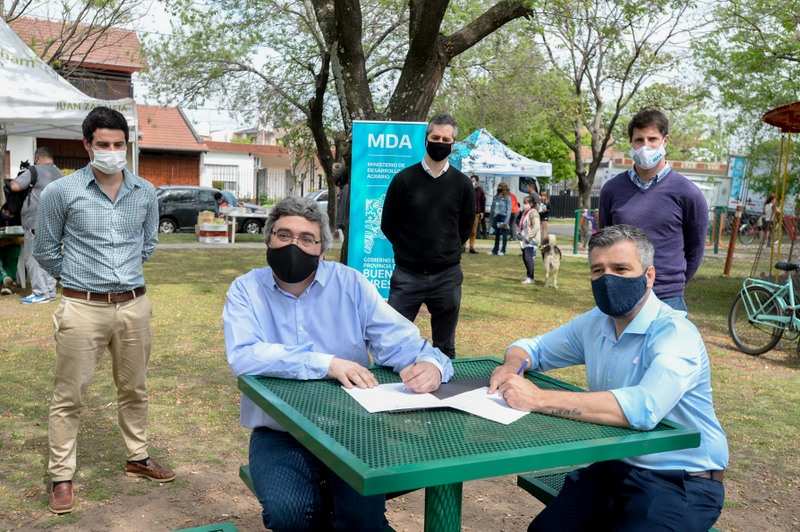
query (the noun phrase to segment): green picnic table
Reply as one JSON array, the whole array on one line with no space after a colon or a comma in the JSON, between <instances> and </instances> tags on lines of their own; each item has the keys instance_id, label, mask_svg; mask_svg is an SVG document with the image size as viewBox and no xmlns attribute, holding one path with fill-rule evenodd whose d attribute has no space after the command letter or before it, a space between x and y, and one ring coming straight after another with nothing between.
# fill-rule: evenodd
<instances>
[{"instance_id":1,"label":"green picnic table","mask_svg":"<svg viewBox=\"0 0 800 532\"><path fill-rule=\"evenodd\" d=\"M369 414L333 380L298 381L256 376L241 376L238 381L239 389L339 476L363 495L385 494L425 488L425 531L456 532L461 526L462 485L464 481L581 464L699 446L700 433L665 421L648 432L600 425L540 414L532 413L509 425L504 425L452 409L441 409ZM488 378L501 361L495 358L455 359L455 379ZM527 377L541 388L580 391L577 387L539 373L528 373ZM400 377L387 368L375 367L373 371L379 383L400 382Z\"/></svg>"}]
</instances>

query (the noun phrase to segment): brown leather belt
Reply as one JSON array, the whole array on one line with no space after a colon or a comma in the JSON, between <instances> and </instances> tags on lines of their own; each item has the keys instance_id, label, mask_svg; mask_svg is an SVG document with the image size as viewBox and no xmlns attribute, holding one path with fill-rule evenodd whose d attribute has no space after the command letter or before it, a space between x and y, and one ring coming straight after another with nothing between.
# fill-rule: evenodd
<instances>
[{"instance_id":1,"label":"brown leather belt","mask_svg":"<svg viewBox=\"0 0 800 532\"><path fill-rule=\"evenodd\" d=\"M63 296L72 298L81 299L88 301L104 302L109 304L126 302L146 294L146 290L145 286L141 286L129 291L106 293L96 293L70 289L65 287L62 291Z\"/></svg>"},{"instance_id":2,"label":"brown leather belt","mask_svg":"<svg viewBox=\"0 0 800 532\"><path fill-rule=\"evenodd\" d=\"M707 470L705 471L691 472L687 473L691 476L714 480L719 482L723 482L724 478L724 470Z\"/></svg>"}]
</instances>

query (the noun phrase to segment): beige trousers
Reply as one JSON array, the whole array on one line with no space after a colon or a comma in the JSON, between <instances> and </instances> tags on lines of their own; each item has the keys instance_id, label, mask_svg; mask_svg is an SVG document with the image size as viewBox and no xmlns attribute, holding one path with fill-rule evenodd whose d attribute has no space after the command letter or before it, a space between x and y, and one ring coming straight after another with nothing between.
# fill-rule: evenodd
<instances>
[{"instance_id":1,"label":"beige trousers","mask_svg":"<svg viewBox=\"0 0 800 532\"><path fill-rule=\"evenodd\" d=\"M147 295L126 302L111 304L63 297L53 316L55 330L56 354L55 387L49 414L49 445L50 451L48 471L52 481L71 480L76 470L76 447L82 398L91 380L100 357L108 350L111 355L113 376L117 390L118 420L127 450L128 460L139 460L147 457L147 416L148 402L146 386L146 375L151 346L150 320L153 308Z\"/></svg>"}]
</instances>

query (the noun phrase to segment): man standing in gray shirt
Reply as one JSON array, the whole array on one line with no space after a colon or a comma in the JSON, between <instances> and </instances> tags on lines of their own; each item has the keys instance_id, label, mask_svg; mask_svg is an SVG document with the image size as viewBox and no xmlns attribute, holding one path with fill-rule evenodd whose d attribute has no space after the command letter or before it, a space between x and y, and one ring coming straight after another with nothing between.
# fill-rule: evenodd
<instances>
[{"instance_id":1,"label":"man standing in gray shirt","mask_svg":"<svg viewBox=\"0 0 800 532\"><path fill-rule=\"evenodd\" d=\"M9 183L11 190L17 192L31 188L22 206L20 214L24 233L24 243L21 258L21 267L25 268L33 292L28 296L21 299L21 303L26 304L46 303L54 300L56 296L56 280L44 270L32 255L40 196L43 189L50 183L63 176L62 172L54 163L51 151L45 147L40 147L35 151L33 172L37 175L35 180L31 169L26 170Z\"/></svg>"}]
</instances>

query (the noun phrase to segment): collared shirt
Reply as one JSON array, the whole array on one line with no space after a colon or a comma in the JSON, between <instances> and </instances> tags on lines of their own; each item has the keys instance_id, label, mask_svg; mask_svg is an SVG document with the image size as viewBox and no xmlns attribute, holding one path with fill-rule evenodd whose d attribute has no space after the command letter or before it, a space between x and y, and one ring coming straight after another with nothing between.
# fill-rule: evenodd
<instances>
[{"instance_id":1,"label":"collared shirt","mask_svg":"<svg viewBox=\"0 0 800 532\"><path fill-rule=\"evenodd\" d=\"M647 190L653 185L667 176L671 170L671 166L667 164L667 165L651 179L647 181L642 180L636 172L634 167L628 170L628 175L631 181L638 187L643 190Z\"/></svg>"},{"instance_id":2,"label":"collared shirt","mask_svg":"<svg viewBox=\"0 0 800 532\"><path fill-rule=\"evenodd\" d=\"M54 277L60 277L63 286L72 289L102 293L127 291L144 285L143 264L152 254L158 241L158 204L155 189L151 184L127 170L123 170L123 180L114 202L105 194L96 181L89 165L56 181L45 188L41 196L35 243L33 254L39 264Z\"/></svg>"},{"instance_id":3,"label":"collared shirt","mask_svg":"<svg viewBox=\"0 0 800 532\"><path fill-rule=\"evenodd\" d=\"M614 320L595 308L557 329L539 337L520 340L511 345L524 349L531 357L532 369L542 371L585 363L588 385L590 391L609 391L614 395L631 427L641 430L650 430L664 418L698 431L702 434L699 448L656 453L625 459L632 465L652 469L680 469L688 471L721 470L726 468L728 461L727 440L713 409L709 361L703 341L695 326L685 317L686 313L673 310L651 293L643 307L617 339Z\"/></svg>"},{"instance_id":4,"label":"collared shirt","mask_svg":"<svg viewBox=\"0 0 800 532\"><path fill-rule=\"evenodd\" d=\"M377 365L391 366L395 373L416 362L426 361L434 364L442 373L442 382L448 381L453 375L453 364L443 353L422 339L417 328L385 302L374 287L360 272L339 263L322 260L319 265L314 280L298 298L284 291L276 283L271 268L256 269L236 279L229 288L223 314L225 342L228 362L235 376L252 374L299 380L321 379L327 376L330 363L334 356L368 366L370 353ZM241 425L251 428L263 426L283 430L277 423L246 397L241 396Z\"/></svg>"},{"instance_id":5,"label":"collared shirt","mask_svg":"<svg viewBox=\"0 0 800 532\"><path fill-rule=\"evenodd\" d=\"M445 160L445 163L440 173L436 175L434 175L431 169L428 165L426 159L423 157L421 164L424 170L433 178L437 178L446 173L450 166L449 164L449 160Z\"/></svg>"}]
</instances>

